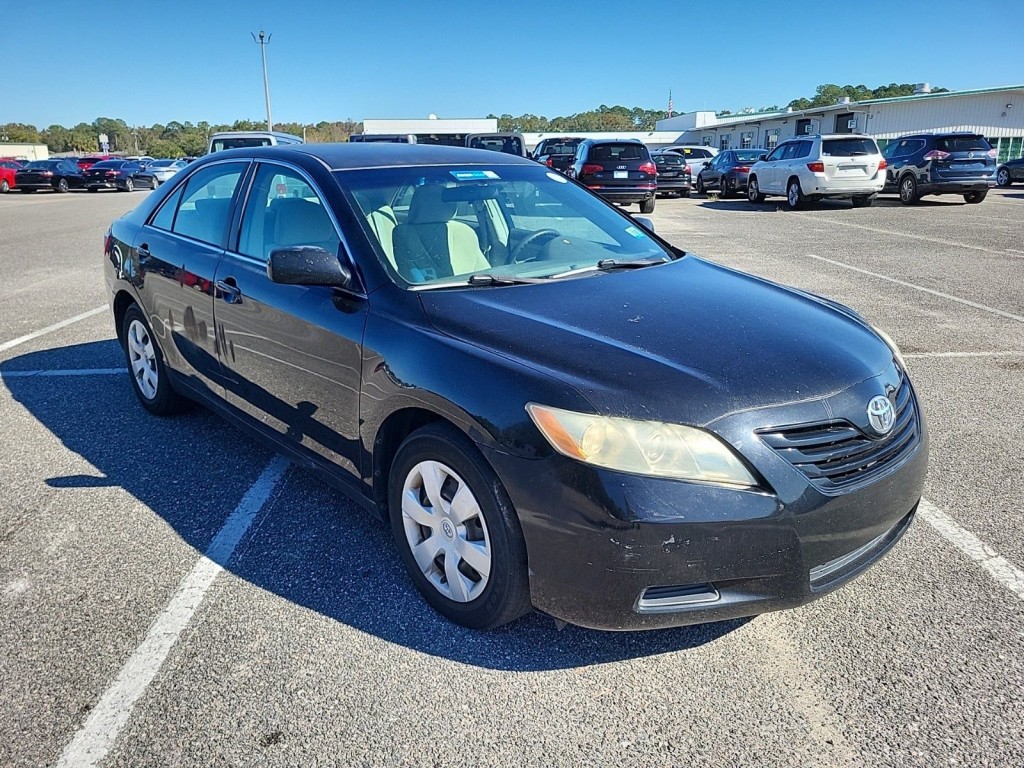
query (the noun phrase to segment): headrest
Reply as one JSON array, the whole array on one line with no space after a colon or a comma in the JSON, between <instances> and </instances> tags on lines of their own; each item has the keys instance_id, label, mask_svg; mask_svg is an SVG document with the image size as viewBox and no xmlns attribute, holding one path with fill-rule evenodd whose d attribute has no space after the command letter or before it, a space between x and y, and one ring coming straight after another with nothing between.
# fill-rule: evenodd
<instances>
[{"instance_id":1,"label":"headrest","mask_svg":"<svg viewBox=\"0 0 1024 768\"><path fill-rule=\"evenodd\" d=\"M275 201L273 207L276 213L274 243L283 246L321 243L333 240L337 237L332 224L322 205L300 198L283 198Z\"/></svg>"},{"instance_id":2,"label":"headrest","mask_svg":"<svg viewBox=\"0 0 1024 768\"><path fill-rule=\"evenodd\" d=\"M457 208L457 202L446 202L442 198L445 187L439 184L432 184L419 187L415 190L410 205L408 220L409 224L447 223L453 218Z\"/></svg>"}]
</instances>

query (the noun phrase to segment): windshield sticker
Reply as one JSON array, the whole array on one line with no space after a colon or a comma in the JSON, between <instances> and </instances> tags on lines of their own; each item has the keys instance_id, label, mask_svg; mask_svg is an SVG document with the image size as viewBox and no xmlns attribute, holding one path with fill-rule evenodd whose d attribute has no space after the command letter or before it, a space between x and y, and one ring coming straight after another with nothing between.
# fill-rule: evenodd
<instances>
[{"instance_id":1,"label":"windshield sticker","mask_svg":"<svg viewBox=\"0 0 1024 768\"><path fill-rule=\"evenodd\" d=\"M546 172L547 177L559 183L565 184L568 183L568 179L561 174L553 172Z\"/></svg>"},{"instance_id":2,"label":"windshield sticker","mask_svg":"<svg viewBox=\"0 0 1024 768\"><path fill-rule=\"evenodd\" d=\"M641 231L641 230L634 226L629 226L624 230L631 236L638 239L646 237L645 233Z\"/></svg>"},{"instance_id":3,"label":"windshield sticker","mask_svg":"<svg viewBox=\"0 0 1024 768\"><path fill-rule=\"evenodd\" d=\"M500 179L499 175L493 171L487 170L467 170L463 171L450 171L450 174L458 181L466 181L487 180Z\"/></svg>"}]
</instances>

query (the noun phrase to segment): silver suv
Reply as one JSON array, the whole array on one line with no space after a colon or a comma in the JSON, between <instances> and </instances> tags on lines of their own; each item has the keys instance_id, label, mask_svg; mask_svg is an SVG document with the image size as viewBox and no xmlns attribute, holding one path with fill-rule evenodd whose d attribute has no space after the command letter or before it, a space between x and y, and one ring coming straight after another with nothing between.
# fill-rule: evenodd
<instances>
[{"instance_id":1,"label":"silver suv","mask_svg":"<svg viewBox=\"0 0 1024 768\"><path fill-rule=\"evenodd\" d=\"M873 137L857 134L798 136L779 144L771 153L753 165L749 173L747 192L749 202L762 202L767 194L785 195L790 209L797 209L806 200L814 201L826 198L851 199L854 207L868 207L883 187L886 177L886 163Z\"/></svg>"}]
</instances>

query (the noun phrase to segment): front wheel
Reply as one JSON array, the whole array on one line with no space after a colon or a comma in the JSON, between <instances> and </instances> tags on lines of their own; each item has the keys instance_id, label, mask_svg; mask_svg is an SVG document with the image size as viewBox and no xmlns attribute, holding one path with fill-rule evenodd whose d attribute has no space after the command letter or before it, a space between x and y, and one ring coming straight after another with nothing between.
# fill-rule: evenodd
<instances>
[{"instance_id":1,"label":"front wheel","mask_svg":"<svg viewBox=\"0 0 1024 768\"><path fill-rule=\"evenodd\" d=\"M180 411L188 405L188 401L172 389L161 353L145 316L138 304L132 304L126 312L122 324L122 344L134 391L140 402L149 412L159 416L166 416Z\"/></svg>"},{"instance_id":2,"label":"front wheel","mask_svg":"<svg viewBox=\"0 0 1024 768\"><path fill-rule=\"evenodd\" d=\"M1008 168L1003 167L998 170L996 177L996 182L999 187L1009 187L1013 183Z\"/></svg>"},{"instance_id":3,"label":"front wheel","mask_svg":"<svg viewBox=\"0 0 1024 768\"><path fill-rule=\"evenodd\" d=\"M124 186L124 191L129 193L134 191L134 184L131 178L126 179Z\"/></svg>"},{"instance_id":4,"label":"front wheel","mask_svg":"<svg viewBox=\"0 0 1024 768\"><path fill-rule=\"evenodd\" d=\"M800 208L804 197L798 179L792 178L787 187L787 205L792 210L796 210Z\"/></svg>"},{"instance_id":5,"label":"front wheel","mask_svg":"<svg viewBox=\"0 0 1024 768\"><path fill-rule=\"evenodd\" d=\"M874 200L874 195L861 195L852 197L852 204L854 208L870 207Z\"/></svg>"},{"instance_id":6,"label":"front wheel","mask_svg":"<svg viewBox=\"0 0 1024 768\"><path fill-rule=\"evenodd\" d=\"M699 174L696 183L696 190L699 195L705 195L705 187L702 175Z\"/></svg>"},{"instance_id":7,"label":"front wheel","mask_svg":"<svg viewBox=\"0 0 1024 768\"><path fill-rule=\"evenodd\" d=\"M640 212L644 214L649 214L654 212L655 206L655 196L653 195L648 199L640 202Z\"/></svg>"},{"instance_id":8,"label":"front wheel","mask_svg":"<svg viewBox=\"0 0 1024 768\"><path fill-rule=\"evenodd\" d=\"M10 189L9 182L5 179L0 180L0 193L7 193Z\"/></svg>"},{"instance_id":9,"label":"front wheel","mask_svg":"<svg viewBox=\"0 0 1024 768\"><path fill-rule=\"evenodd\" d=\"M22 187L20 191L24 194L30 194L35 192L36 190L33 188L28 188Z\"/></svg>"},{"instance_id":10,"label":"front wheel","mask_svg":"<svg viewBox=\"0 0 1024 768\"><path fill-rule=\"evenodd\" d=\"M977 204L982 202L987 196L989 190L981 190L979 191L974 191L963 194L965 201L969 204Z\"/></svg>"},{"instance_id":11,"label":"front wheel","mask_svg":"<svg viewBox=\"0 0 1024 768\"><path fill-rule=\"evenodd\" d=\"M391 470L389 484L389 510L393 536L401 556L417 589L432 607L453 622L474 629L490 629L511 622L530 610L526 549L519 522L511 502L498 477L475 448L459 431L447 424L431 424L411 434L400 447Z\"/></svg>"},{"instance_id":12,"label":"front wheel","mask_svg":"<svg viewBox=\"0 0 1024 768\"><path fill-rule=\"evenodd\" d=\"M747 193L748 201L752 203L762 203L765 199L765 195L760 193L757 177L751 177L748 181Z\"/></svg>"}]
</instances>

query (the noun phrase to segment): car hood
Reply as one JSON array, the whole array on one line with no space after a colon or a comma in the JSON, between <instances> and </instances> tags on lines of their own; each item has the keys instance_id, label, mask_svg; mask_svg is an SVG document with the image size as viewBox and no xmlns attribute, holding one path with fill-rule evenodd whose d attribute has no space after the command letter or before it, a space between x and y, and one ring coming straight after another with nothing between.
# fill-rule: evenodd
<instances>
[{"instance_id":1,"label":"car hood","mask_svg":"<svg viewBox=\"0 0 1024 768\"><path fill-rule=\"evenodd\" d=\"M821 398L883 373L892 363L892 351L868 326L823 300L691 257L664 265L530 285L420 292L426 316L438 331L542 370L578 389L601 414L703 425L736 411Z\"/></svg>"}]
</instances>

